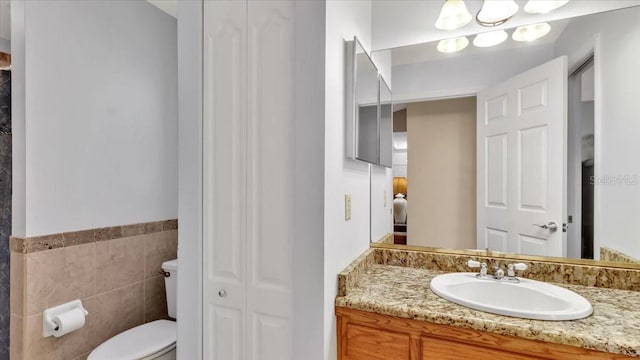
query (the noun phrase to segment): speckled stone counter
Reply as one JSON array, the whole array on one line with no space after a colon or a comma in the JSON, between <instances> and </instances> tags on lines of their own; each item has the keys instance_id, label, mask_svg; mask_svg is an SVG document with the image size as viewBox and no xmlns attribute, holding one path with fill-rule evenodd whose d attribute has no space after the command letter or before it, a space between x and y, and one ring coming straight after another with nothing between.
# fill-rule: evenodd
<instances>
[{"instance_id":1,"label":"speckled stone counter","mask_svg":"<svg viewBox=\"0 0 640 360\"><path fill-rule=\"evenodd\" d=\"M593 315L585 319L570 321L540 321L501 316L474 310L455 304L441 298L432 292L429 287L430 279L445 272L437 270L378 264L371 260L374 250L369 250L342 273L357 272L357 277L346 277L336 301L336 306L447 325L472 329L573 346L619 354L640 357L640 292L614 289L565 284L557 284L581 295L590 301L594 309Z\"/></svg>"}]
</instances>

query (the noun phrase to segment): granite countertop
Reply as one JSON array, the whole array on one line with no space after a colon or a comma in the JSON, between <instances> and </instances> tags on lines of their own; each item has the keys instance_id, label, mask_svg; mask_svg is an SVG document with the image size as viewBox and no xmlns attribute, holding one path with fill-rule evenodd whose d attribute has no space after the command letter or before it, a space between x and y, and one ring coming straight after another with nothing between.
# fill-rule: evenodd
<instances>
[{"instance_id":1,"label":"granite countertop","mask_svg":"<svg viewBox=\"0 0 640 360\"><path fill-rule=\"evenodd\" d=\"M468 328L500 334L573 346L631 356L640 357L640 292L623 290L562 284L555 284L571 290L583 296L591 302L594 310L592 315L585 319L569 321L549 321L531 320L497 315L475 310L455 304L439 297L430 290L429 283L432 278L445 272L427 269L373 264L362 273L354 287L349 289L347 295L336 297L336 306L447 325Z\"/></svg>"}]
</instances>

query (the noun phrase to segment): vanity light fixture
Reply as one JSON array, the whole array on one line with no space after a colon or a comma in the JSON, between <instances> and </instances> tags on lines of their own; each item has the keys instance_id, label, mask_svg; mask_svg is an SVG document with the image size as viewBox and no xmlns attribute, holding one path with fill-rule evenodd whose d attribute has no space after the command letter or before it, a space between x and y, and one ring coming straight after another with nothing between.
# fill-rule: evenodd
<instances>
[{"instance_id":1,"label":"vanity light fixture","mask_svg":"<svg viewBox=\"0 0 640 360\"><path fill-rule=\"evenodd\" d=\"M465 36L461 37L441 40L437 46L437 51L444 53L453 53L461 50L467 47L469 43L469 41Z\"/></svg>"},{"instance_id":2,"label":"vanity light fixture","mask_svg":"<svg viewBox=\"0 0 640 360\"><path fill-rule=\"evenodd\" d=\"M476 16L476 20L481 26L492 27L502 25L518 12L519 8L518 4L513 0L485 0L481 9Z\"/></svg>"},{"instance_id":3,"label":"vanity light fixture","mask_svg":"<svg viewBox=\"0 0 640 360\"><path fill-rule=\"evenodd\" d=\"M489 47L497 45L505 41L508 37L507 31L501 30L496 30L498 31L493 31L479 34L475 37L473 41L473 45L477 47Z\"/></svg>"},{"instance_id":4,"label":"vanity light fixture","mask_svg":"<svg viewBox=\"0 0 640 360\"><path fill-rule=\"evenodd\" d=\"M435 24L436 28L443 30L454 30L467 25L471 21L472 17L467 8L463 0L446 0L442 8L438 19Z\"/></svg>"},{"instance_id":5,"label":"vanity light fixture","mask_svg":"<svg viewBox=\"0 0 640 360\"><path fill-rule=\"evenodd\" d=\"M570 0L529 0L525 6L524 11L531 14L546 14L567 4Z\"/></svg>"},{"instance_id":6,"label":"vanity light fixture","mask_svg":"<svg viewBox=\"0 0 640 360\"><path fill-rule=\"evenodd\" d=\"M512 36L513 40L523 42L530 42L540 38L544 36L550 32L551 26L547 23L540 23L536 24L518 27L513 33Z\"/></svg>"}]
</instances>

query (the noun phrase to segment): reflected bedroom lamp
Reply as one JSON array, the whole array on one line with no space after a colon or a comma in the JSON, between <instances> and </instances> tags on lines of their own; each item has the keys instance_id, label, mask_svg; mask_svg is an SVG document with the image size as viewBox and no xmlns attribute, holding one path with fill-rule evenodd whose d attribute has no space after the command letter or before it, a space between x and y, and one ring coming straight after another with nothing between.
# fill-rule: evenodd
<instances>
[{"instance_id":1,"label":"reflected bedroom lamp","mask_svg":"<svg viewBox=\"0 0 640 360\"><path fill-rule=\"evenodd\" d=\"M401 193L405 195L406 197L407 191L407 181L406 177L394 177L393 180L393 190L394 196L397 194Z\"/></svg>"}]
</instances>

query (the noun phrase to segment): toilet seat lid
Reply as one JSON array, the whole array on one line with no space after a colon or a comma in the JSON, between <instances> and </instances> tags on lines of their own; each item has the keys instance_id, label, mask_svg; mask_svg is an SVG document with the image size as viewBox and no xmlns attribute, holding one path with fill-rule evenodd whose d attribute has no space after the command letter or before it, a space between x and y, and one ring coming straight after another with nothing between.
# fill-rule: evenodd
<instances>
[{"instance_id":1,"label":"toilet seat lid","mask_svg":"<svg viewBox=\"0 0 640 360\"><path fill-rule=\"evenodd\" d=\"M175 322L166 320L157 320L128 330L117 335L106 341L93 350L87 360L120 360L143 359L175 344L176 340L176 330L177 326Z\"/></svg>"}]
</instances>

